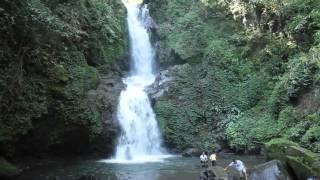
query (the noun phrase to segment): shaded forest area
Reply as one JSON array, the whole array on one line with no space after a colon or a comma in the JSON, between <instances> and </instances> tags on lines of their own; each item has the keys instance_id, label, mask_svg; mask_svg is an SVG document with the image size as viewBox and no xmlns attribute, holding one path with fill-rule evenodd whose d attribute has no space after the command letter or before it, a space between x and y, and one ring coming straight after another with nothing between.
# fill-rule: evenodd
<instances>
[{"instance_id":1,"label":"shaded forest area","mask_svg":"<svg viewBox=\"0 0 320 180\"><path fill-rule=\"evenodd\" d=\"M126 37L125 10L121 2L115 2L99 0L82 0L78 1L66 0L30 0L22 1L0 0L0 124L0 156L10 157L30 155L40 157L45 154L55 154L59 155L84 153L101 151L103 153L112 151L113 142L117 129L111 125L111 118L104 115L109 109L112 113L116 102L112 99L117 99L118 94L114 93L104 99L92 94L88 95L89 90L98 88L99 82L107 75L114 74L108 79L120 79L121 69L120 65L126 53L126 47L127 41Z\"/></svg>"}]
</instances>

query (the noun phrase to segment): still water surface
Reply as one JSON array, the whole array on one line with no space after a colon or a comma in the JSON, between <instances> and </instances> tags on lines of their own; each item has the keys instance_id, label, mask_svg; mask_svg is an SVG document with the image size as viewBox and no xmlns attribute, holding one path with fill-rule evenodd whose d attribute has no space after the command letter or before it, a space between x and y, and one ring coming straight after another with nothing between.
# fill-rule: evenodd
<instances>
[{"instance_id":1,"label":"still water surface","mask_svg":"<svg viewBox=\"0 0 320 180\"><path fill-rule=\"evenodd\" d=\"M41 166L28 171L14 180L77 180L81 177L90 175L102 180L174 180L194 180L198 179L201 168L198 158L184 158L176 156L171 158L165 159L161 162L146 163L140 164L123 164L105 163L98 160L90 160L67 162L58 162L51 164ZM230 156L226 157L219 157L217 165L225 167L230 162L232 158L240 159L245 163L248 168L264 162L263 157L245 156Z\"/></svg>"}]
</instances>

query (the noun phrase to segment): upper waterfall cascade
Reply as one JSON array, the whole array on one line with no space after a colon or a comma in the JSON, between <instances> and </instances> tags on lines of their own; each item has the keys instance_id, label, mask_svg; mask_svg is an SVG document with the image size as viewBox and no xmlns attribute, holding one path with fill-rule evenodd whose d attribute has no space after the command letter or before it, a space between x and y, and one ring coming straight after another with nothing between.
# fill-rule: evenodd
<instances>
[{"instance_id":1,"label":"upper waterfall cascade","mask_svg":"<svg viewBox=\"0 0 320 180\"><path fill-rule=\"evenodd\" d=\"M138 162L159 161L165 156L164 154L165 150L161 147L161 137L155 115L151 106L150 100L145 90L149 86L155 81L154 64L154 51L150 41L148 31L146 26L147 22L150 18L147 5L141 5L137 3L124 3L127 9L127 17L130 40L131 64L131 69L128 77L124 78L123 81L126 85L126 89L122 91L120 95L117 116L117 118L122 129L122 133L119 138L115 156L111 161L128 163L133 162Z\"/></svg>"}]
</instances>

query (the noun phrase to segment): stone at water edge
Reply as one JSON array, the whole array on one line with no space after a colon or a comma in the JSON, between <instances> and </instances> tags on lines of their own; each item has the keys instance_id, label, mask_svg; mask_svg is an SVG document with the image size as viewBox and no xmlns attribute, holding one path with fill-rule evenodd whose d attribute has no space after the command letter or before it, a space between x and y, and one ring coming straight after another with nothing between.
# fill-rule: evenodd
<instances>
[{"instance_id":1,"label":"stone at water edge","mask_svg":"<svg viewBox=\"0 0 320 180\"><path fill-rule=\"evenodd\" d=\"M226 171L221 167L220 166L216 166L212 167L212 166L206 169L201 171L200 174L200 178L201 178L205 179L207 175L208 178L206 179L211 180L228 180L228 176Z\"/></svg>"},{"instance_id":2,"label":"stone at water edge","mask_svg":"<svg viewBox=\"0 0 320 180\"><path fill-rule=\"evenodd\" d=\"M312 152L306 149L300 147L297 143L284 139L274 139L269 142L265 144L267 159L271 160L274 159L280 160L282 164L286 165L287 168L292 170L293 175L299 179L306 179L313 176L320 176L320 155Z\"/></svg>"},{"instance_id":3,"label":"stone at water edge","mask_svg":"<svg viewBox=\"0 0 320 180\"><path fill-rule=\"evenodd\" d=\"M251 169L250 170L249 180L257 180L255 179L264 180L292 180L292 179L287 171L283 166L280 161L276 160L272 160L274 161L270 161L263 164L258 165Z\"/></svg>"}]
</instances>

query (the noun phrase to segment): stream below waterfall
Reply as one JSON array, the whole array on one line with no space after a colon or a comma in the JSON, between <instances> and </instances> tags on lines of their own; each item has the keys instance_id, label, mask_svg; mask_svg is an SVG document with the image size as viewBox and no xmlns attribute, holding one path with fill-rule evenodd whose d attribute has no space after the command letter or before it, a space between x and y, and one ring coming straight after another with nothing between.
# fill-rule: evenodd
<instances>
[{"instance_id":1,"label":"stream below waterfall","mask_svg":"<svg viewBox=\"0 0 320 180\"><path fill-rule=\"evenodd\" d=\"M161 162L154 162L138 164L131 164L105 163L100 160L76 160L72 161L68 160L64 161L59 161L45 165L43 165L30 169L14 180L77 180L81 177L86 176L93 176L97 179L102 180L196 180L199 176L201 168L198 158L184 158L177 156L171 158L165 159ZM263 157L249 156L230 156L226 157L220 157L216 165L224 167L234 158L240 159L250 168L255 165L263 163L264 159Z\"/></svg>"}]
</instances>

